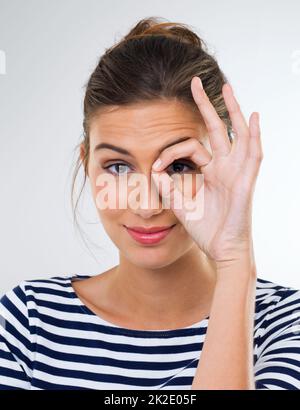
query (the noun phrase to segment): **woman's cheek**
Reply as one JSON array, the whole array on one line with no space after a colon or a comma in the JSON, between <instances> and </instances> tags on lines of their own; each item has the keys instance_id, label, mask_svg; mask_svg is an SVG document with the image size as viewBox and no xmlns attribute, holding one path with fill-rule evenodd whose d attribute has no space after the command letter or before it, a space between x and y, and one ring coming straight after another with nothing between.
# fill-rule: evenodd
<instances>
[{"instance_id":1,"label":"woman's cheek","mask_svg":"<svg viewBox=\"0 0 300 410\"><path fill-rule=\"evenodd\" d=\"M195 198L196 194L202 189L204 180L204 178L203 174L199 173L196 173L192 175L193 177L191 187L191 193L190 193L193 198Z\"/></svg>"},{"instance_id":2,"label":"woman's cheek","mask_svg":"<svg viewBox=\"0 0 300 410\"><path fill-rule=\"evenodd\" d=\"M93 197L94 196L96 205L98 210L102 211L106 210L111 211L125 210L128 206L128 195L130 191L130 188L125 177L119 176L117 177L111 174L107 173L100 173L95 180Z\"/></svg>"}]
</instances>

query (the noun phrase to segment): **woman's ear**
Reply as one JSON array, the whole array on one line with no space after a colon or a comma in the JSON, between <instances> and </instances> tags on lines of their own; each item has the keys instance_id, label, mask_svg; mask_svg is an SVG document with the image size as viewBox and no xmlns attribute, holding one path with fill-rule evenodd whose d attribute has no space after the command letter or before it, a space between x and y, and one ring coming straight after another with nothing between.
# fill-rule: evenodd
<instances>
[{"instance_id":1,"label":"woman's ear","mask_svg":"<svg viewBox=\"0 0 300 410\"><path fill-rule=\"evenodd\" d=\"M80 156L82 163L84 160L85 152L84 145L82 142L80 145Z\"/></svg>"},{"instance_id":2,"label":"woman's ear","mask_svg":"<svg viewBox=\"0 0 300 410\"><path fill-rule=\"evenodd\" d=\"M84 143L81 143L80 146L80 158L84 168L85 168L85 164L86 158L85 158L86 156ZM87 168L87 177L88 175L88 166Z\"/></svg>"}]
</instances>

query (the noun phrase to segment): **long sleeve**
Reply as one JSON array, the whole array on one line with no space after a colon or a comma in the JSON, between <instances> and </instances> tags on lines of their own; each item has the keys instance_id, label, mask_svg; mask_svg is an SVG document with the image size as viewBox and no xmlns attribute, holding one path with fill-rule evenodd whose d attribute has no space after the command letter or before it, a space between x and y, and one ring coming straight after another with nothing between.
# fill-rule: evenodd
<instances>
[{"instance_id":1,"label":"long sleeve","mask_svg":"<svg viewBox=\"0 0 300 410\"><path fill-rule=\"evenodd\" d=\"M0 300L0 390L13 389L30 389L30 379L32 372L31 360L30 360L32 348L28 316L27 299L24 284L22 283L13 289L7 292Z\"/></svg>"},{"instance_id":2,"label":"long sleeve","mask_svg":"<svg viewBox=\"0 0 300 410\"><path fill-rule=\"evenodd\" d=\"M278 302L274 304L274 308L269 311L262 325L262 332L259 339L259 354L254 368L255 372L256 389L261 390L300 390L300 291L292 289L284 289L278 292L280 297Z\"/></svg>"}]
</instances>

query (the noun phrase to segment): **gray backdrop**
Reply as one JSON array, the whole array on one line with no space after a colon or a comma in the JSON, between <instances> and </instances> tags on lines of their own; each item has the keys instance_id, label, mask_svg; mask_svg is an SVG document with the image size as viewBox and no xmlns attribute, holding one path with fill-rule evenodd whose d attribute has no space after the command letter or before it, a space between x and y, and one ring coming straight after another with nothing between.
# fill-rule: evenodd
<instances>
[{"instance_id":1,"label":"gray backdrop","mask_svg":"<svg viewBox=\"0 0 300 410\"><path fill-rule=\"evenodd\" d=\"M300 62L300 3L295 0L279 1L189 0L153 1L129 0L0 0L0 184L1 188L0 215L0 294L25 279L80 273L97 274L118 263L118 253L98 221L96 211L90 197L88 184L80 208L82 225L93 244L89 243L90 251L85 247L84 242L73 228L70 201L71 170L76 157L73 151L81 136L83 87L101 54L124 34L142 17L158 16L192 25L205 40L232 84L247 120L252 111L260 111L264 157L257 183L253 213L254 245L259 276L286 285L300 287L300 250L299 239L300 223L299 166L300 139L299 122Z\"/></svg>"}]
</instances>

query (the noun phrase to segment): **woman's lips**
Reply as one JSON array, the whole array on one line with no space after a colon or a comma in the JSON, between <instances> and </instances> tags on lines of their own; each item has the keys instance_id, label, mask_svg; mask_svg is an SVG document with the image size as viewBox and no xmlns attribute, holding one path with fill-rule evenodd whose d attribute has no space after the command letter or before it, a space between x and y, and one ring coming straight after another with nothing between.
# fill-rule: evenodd
<instances>
[{"instance_id":1,"label":"woman's lips","mask_svg":"<svg viewBox=\"0 0 300 410\"><path fill-rule=\"evenodd\" d=\"M169 228L154 232L149 233L141 232L136 231L125 226L125 227L127 231L131 236L134 239L140 243L145 244L154 244L159 242L164 238L171 232L175 225L174 225Z\"/></svg>"}]
</instances>

